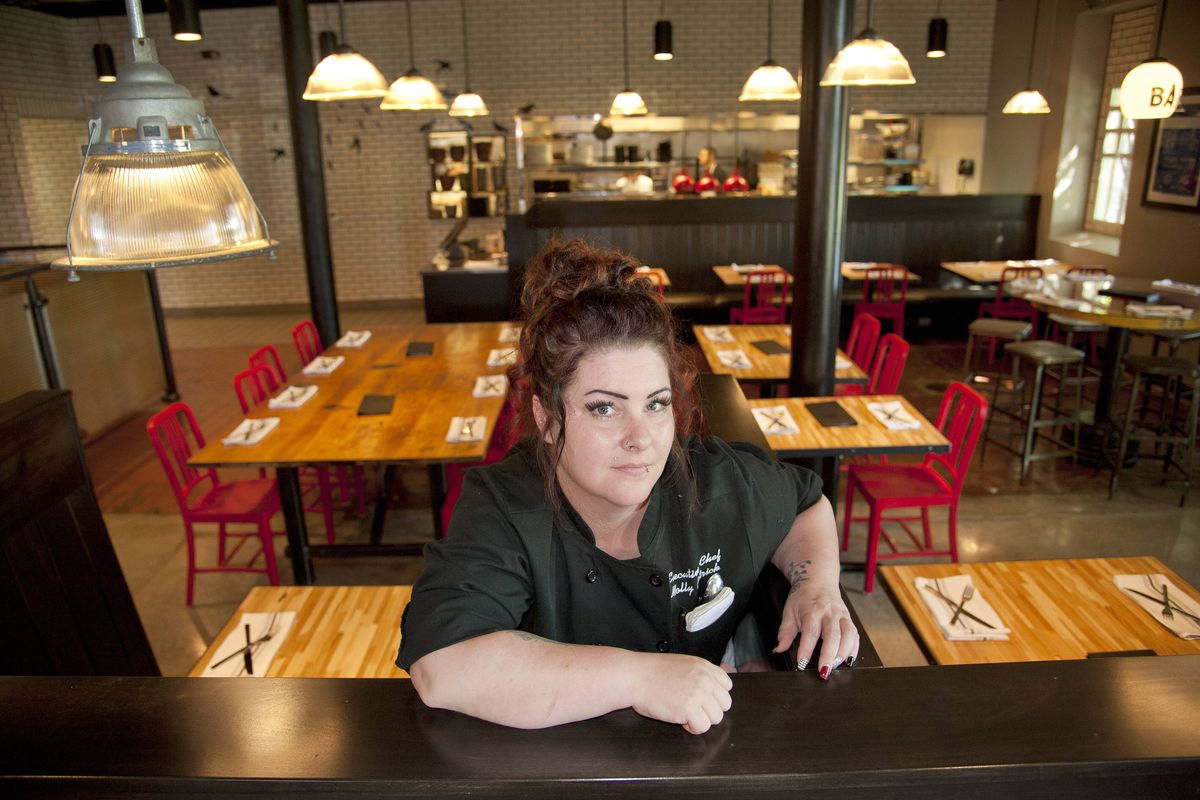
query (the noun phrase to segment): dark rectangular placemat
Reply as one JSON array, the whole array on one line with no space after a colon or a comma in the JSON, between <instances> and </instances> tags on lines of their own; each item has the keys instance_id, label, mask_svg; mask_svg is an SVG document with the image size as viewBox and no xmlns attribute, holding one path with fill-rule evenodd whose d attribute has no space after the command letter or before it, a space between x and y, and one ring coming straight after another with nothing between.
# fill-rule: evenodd
<instances>
[{"instance_id":1,"label":"dark rectangular placemat","mask_svg":"<svg viewBox=\"0 0 1200 800\"><path fill-rule=\"evenodd\" d=\"M417 356L428 356L433 354L434 343L430 342L423 342L413 341L408 344L406 350L406 355L410 357Z\"/></svg>"},{"instance_id":2,"label":"dark rectangular placemat","mask_svg":"<svg viewBox=\"0 0 1200 800\"><path fill-rule=\"evenodd\" d=\"M759 340L751 342L751 344L765 354L771 355L786 354L790 352L789 348L774 340Z\"/></svg>"},{"instance_id":3,"label":"dark rectangular placemat","mask_svg":"<svg viewBox=\"0 0 1200 800\"><path fill-rule=\"evenodd\" d=\"M858 424L837 401L825 401L806 405L807 409L822 426L827 427L852 426Z\"/></svg>"},{"instance_id":4,"label":"dark rectangular placemat","mask_svg":"<svg viewBox=\"0 0 1200 800\"><path fill-rule=\"evenodd\" d=\"M394 395L367 394L363 398L358 409L357 414L361 416L370 415L383 415L390 414L393 407L394 399Z\"/></svg>"}]
</instances>

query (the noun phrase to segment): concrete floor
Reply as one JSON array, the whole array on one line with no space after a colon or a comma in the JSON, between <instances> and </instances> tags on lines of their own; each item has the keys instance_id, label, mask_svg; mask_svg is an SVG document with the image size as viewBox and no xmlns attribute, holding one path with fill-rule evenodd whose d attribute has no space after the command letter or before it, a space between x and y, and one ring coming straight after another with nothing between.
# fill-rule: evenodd
<instances>
[{"instance_id":1,"label":"concrete floor","mask_svg":"<svg viewBox=\"0 0 1200 800\"><path fill-rule=\"evenodd\" d=\"M1194 492L1186 509L1178 508L1179 484L1160 485L1155 465L1140 465L1124 473L1116 500L1107 500L1107 475L1072 466L1068 460L1033 464L1028 480L1019 484L1016 458L997 448L989 448L985 458L973 461L959 515L960 556L965 561L1136 555L1155 555L1195 586L1200 584L1200 491ZM221 573L198 576L195 606L184 606L185 552L181 521L144 433L144 423L155 407L88 446L87 456L107 525L163 675L183 675L192 667L251 586L266 583L262 575ZM182 397L194 407L206 432L214 436L241 417L229 382L251 350L268 341L277 344L291 366L297 363L288 333L298 314L241 314L169 319L168 328ZM862 593L862 572L845 571L842 582L868 633L887 666L923 664L925 660L883 589ZM915 344L901 389L926 415L933 416L945 384L957 377L963 350L961 343ZM432 535L426 474L420 468L405 470L392 499L385 540L428 540ZM321 560L315 565L321 584L410 584L420 572L420 558ZM382 330L388 326L422 321L420 309L343 312L342 328ZM364 538L366 521L343 515L338 522L339 542ZM847 561L862 561L865 535L861 527L855 531ZM200 552L214 552L214 533L201 535ZM291 582L281 538L278 547L285 582ZM935 527L944 532L944 515L935 514Z\"/></svg>"}]
</instances>

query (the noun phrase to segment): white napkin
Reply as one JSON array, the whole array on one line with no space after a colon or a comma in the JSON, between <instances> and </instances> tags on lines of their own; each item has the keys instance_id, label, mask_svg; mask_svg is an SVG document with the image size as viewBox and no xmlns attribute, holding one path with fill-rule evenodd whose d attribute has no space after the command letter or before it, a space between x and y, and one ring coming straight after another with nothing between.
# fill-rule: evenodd
<instances>
[{"instance_id":1,"label":"white napkin","mask_svg":"<svg viewBox=\"0 0 1200 800\"><path fill-rule=\"evenodd\" d=\"M243 613L235 628L220 645L204 669L202 677L265 677L273 659L295 622L296 611L272 613L266 612ZM253 675L248 675L245 668L245 659L241 652L246 646L245 624L250 624L251 652ZM259 641L269 633L271 638ZM212 666L224 660L219 666Z\"/></svg>"},{"instance_id":2,"label":"white napkin","mask_svg":"<svg viewBox=\"0 0 1200 800\"><path fill-rule=\"evenodd\" d=\"M345 360L345 356L319 356L303 368L302 372L311 375L326 375L330 374L340 366Z\"/></svg>"},{"instance_id":3,"label":"white napkin","mask_svg":"<svg viewBox=\"0 0 1200 800\"><path fill-rule=\"evenodd\" d=\"M1116 278L1109 273L1097 274L1081 273L1069 272L1063 274L1063 279L1069 281L1079 283L1112 281Z\"/></svg>"},{"instance_id":4,"label":"white napkin","mask_svg":"<svg viewBox=\"0 0 1200 800\"><path fill-rule=\"evenodd\" d=\"M510 326L501 329L499 340L500 343L516 343L519 339L521 331L521 327L514 327Z\"/></svg>"},{"instance_id":5,"label":"white napkin","mask_svg":"<svg viewBox=\"0 0 1200 800\"><path fill-rule=\"evenodd\" d=\"M503 375L495 375L493 376L480 376L476 378L473 390L473 396L477 398L487 397L502 396L507 392L507 378Z\"/></svg>"},{"instance_id":6,"label":"white napkin","mask_svg":"<svg viewBox=\"0 0 1200 800\"><path fill-rule=\"evenodd\" d=\"M835 369L842 370L849 369L854 365L851 359L839 355L835 355Z\"/></svg>"},{"instance_id":7,"label":"white napkin","mask_svg":"<svg viewBox=\"0 0 1200 800\"><path fill-rule=\"evenodd\" d=\"M738 264L734 263L730 265L734 271L740 274L762 270L766 268L764 264Z\"/></svg>"},{"instance_id":8,"label":"white napkin","mask_svg":"<svg viewBox=\"0 0 1200 800\"><path fill-rule=\"evenodd\" d=\"M342 348L361 348L372 336L372 331L357 331L349 330L334 345Z\"/></svg>"},{"instance_id":9,"label":"white napkin","mask_svg":"<svg viewBox=\"0 0 1200 800\"><path fill-rule=\"evenodd\" d=\"M299 408L318 391L316 385L301 387L289 386L276 396L270 399L268 403L269 408L275 409L280 408Z\"/></svg>"},{"instance_id":10,"label":"white napkin","mask_svg":"<svg viewBox=\"0 0 1200 800\"><path fill-rule=\"evenodd\" d=\"M709 341L718 342L734 342L736 340L728 326L703 326L701 329L703 334Z\"/></svg>"},{"instance_id":11,"label":"white napkin","mask_svg":"<svg viewBox=\"0 0 1200 800\"><path fill-rule=\"evenodd\" d=\"M1152 281L1152 285L1158 288L1164 289L1176 292L1185 293L1200 296L1200 285L1183 282L1179 282L1168 279L1160 279Z\"/></svg>"},{"instance_id":12,"label":"white napkin","mask_svg":"<svg viewBox=\"0 0 1200 800\"><path fill-rule=\"evenodd\" d=\"M494 368L511 365L516 361L516 348L490 349L486 363L489 368Z\"/></svg>"},{"instance_id":13,"label":"white napkin","mask_svg":"<svg viewBox=\"0 0 1200 800\"><path fill-rule=\"evenodd\" d=\"M1175 305L1162 305L1130 302L1125 305L1125 310L1134 316L1152 318L1168 318L1186 320L1191 318L1193 309Z\"/></svg>"},{"instance_id":14,"label":"white napkin","mask_svg":"<svg viewBox=\"0 0 1200 800\"><path fill-rule=\"evenodd\" d=\"M742 349L736 349L732 350L727 350L717 351L718 358L722 365L730 368L739 369L749 369L754 366Z\"/></svg>"},{"instance_id":15,"label":"white napkin","mask_svg":"<svg viewBox=\"0 0 1200 800\"><path fill-rule=\"evenodd\" d=\"M486 416L475 416L467 417L457 416L452 418L445 441L453 443L482 441L486 433L487 421Z\"/></svg>"},{"instance_id":16,"label":"white napkin","mask_svg":"<svg viewBox=\"0 0 1200 800\"><path fill-rule=\"evenodd\" d=\"M1034 294L1042 292L1046 286L1043 278L1015 278L1008 283L1007 287L1010 293L1016 295Z\"/></svg>"},{"instance_id":17,"label":"white napkin","mask_svg":"<svg viewBox=\"0 0 1200 800\"><path fill-rule=\"evenodd\" d=\"M224 445L253 445L258 443L278 425L280 420L276 417L266 417L262 418L246 418L227 436L221 440Z\"/></svg>"},{"instance_id":18,"label":"white napkin","mask_svg":"<svg viewBox=\"0 0 1200 800\"><path fill-rule=\"evenodd\" d=\"M1124 593L1157 621L1181 638L1189 640L1200 640L1200 622L1188 614L1200 617L1200 605L1161 574L1146 574L1134 575L1114 575L1114 582ZM1163 618L1162 588L1165 584L1173 613L1173 619ZM1137 592L1157 598L1153 600L1135 593Z\"/></svg>"},{"instance_id":19,"label":"white napkin","mask_svg":"<svg viewBox=\"0 0 1200 800\"><path fill-rule=\"evenodd\" d=\"M1045 303L1066 309L1080 310L1086 308L1089 304L1084 301L1060 296L1044 290L1041 292L1027 296L1027 299Z\"/></svg>"},{"instance_id":20,"label":"white napkin","mask_svg":"<svg viewBox=\"0 0 1200 800\"><path fill-rule=\"evenodd\" d=\"M845 262L846 267L853 271L866 271L876 267L876 262Z\"/></svg>"},{"instance_id":21,"label":"white napkin","mask_svg":"<svg viewBox=\"0 0 1200 800\"><path fill-rule=\"evenodd\" d=\"M899 401L885 401L881 402L867 402L867 407L876 418L890 430L911 430L920 428L920 422L911 417Z\"/></svg>"},{"instance_id":22,"label":"white napkin","mask_svg":"<svg viewBox=\"0 0 1200 800\"><path fill-rule=\"evenodd\" d=\"M977 587L974 596L964 605L964 610L994 626L989 628L961 613L952 629L949 623L967 585L972 583L971 575L957 575L941 579L916 578L914 582L919 595L929 610L944 637L949 641L963 641L1008 640L1011 631L1002 622L994 610L982 597ZM950 602L934 593L935 588Z\"/></svg>"},{"instance_id":23,"label":"white napkin","mask_svg":"<svg viewBox=\"0 0 1200 800\"><path fill-rule=\"evenodd\" d=\"M799 428L785 405L752 408L752 413L762 432L767 435L786 435L799 433Z\"/></svg>"}]
</instances>

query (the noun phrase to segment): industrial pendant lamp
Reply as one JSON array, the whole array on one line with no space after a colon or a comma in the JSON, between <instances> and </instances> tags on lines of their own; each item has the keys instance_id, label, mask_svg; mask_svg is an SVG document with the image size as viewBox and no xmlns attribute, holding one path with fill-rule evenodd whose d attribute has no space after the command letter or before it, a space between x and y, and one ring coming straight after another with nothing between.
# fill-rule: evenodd
<instances>
[{"instance_id":1,"label":"industrial pendant lamp","mask_svg":"<svg viewBox=\"0 0 1200 800\"><path fill-rule=\"evenodd\" d=\"M645 116L648 112L647 107L640 95L631 89L629 76L627 6L627 0L622 0L623 16L623 38L625 89L616 95L609 111L610 116Z\"/></svg>"},{"instance_id":2,"label":"industrial pendant lamp","mask_svg":"<svg viewBox=\"0 0 1200 800\"><path fill-rule=\"evenodd\" d=\"M1128 119L1163 119L1173 115L1179 104L1183 87L1183 80L1180 70L1167 60L1158 56L1165 17L1166 0L1162 0L1157 15L1155 40L1151 58L1141 62L1126 75L1120 87L1120 106L1122 114Z\"/></svg>"},{"instance_id":3,"label":"industrial pendant lamp","mask_svg":"<svg viewBox=\"0 0 1200 800\"><path fill-rule=\"evenodd\" d=\"M379 98L387 94L387 80L371 62L346 43L344 12L344 1L338 1L339 38L335 38L332 32L323 31L319 34L318 42L322 57L310 76L302 97L306 100L323 102Z\"/></svg>"},{"instance_id":4,"label":"industrial pendant lamp","mask_svg":"<svg viewBox=\"0 0 1200 800\"><path fill-rule=\"evenodd\" d=\"M140 0L125 0L132 39L126 43L126 59L117 78L94 107L82 167L74 189L67 226L67 256L52 263L56 269L104 271L148 269L222 260L270 252L277 243L270 241L265 222L202 105L157 62L154 42L146 37Z\"/></svg>"},{"instance_id":5,"label":"industrial pendant lamp","mask_svg":"<svg viewBox=\"0 0 1200 800\"><path fill-rule=\"evenodd\" d=\"M1032 74L1035 50L1037 28L1040 14L1040 0L1036 0L1034 21L1032 31L1026 85L1025 89L1014 94L1002 109L1003 114L1048 114L1051 110L1046 99L1039 91L1032 88Z\"/></svg>"},{"instance_id":6,"label":"industrial pendant lamp","mask_svg":"<svg viewBox=\"0 0 1200 800\"><path fill-rule=\"evenodd\" d=\"M97 81L104 83L112 83L117 81L114 54L110 45L106 43L98 43L93 46L93 54L96 70Z\"/></svg>"},{"instance_id":7,"label":"industrial pendant lamp","mask_svg":"<svg viewBox=\"0 0 1200 800\"><path fill-rule=\"evenodd\" d=\"M941 0L938 0L935 10L935 15L929 22L927 38L927 50L926 54L928 58L942 58L946 56L948 35L948 22L941 14Z\"/></svg>"},{"instance_id":8,"label":"industrial pendant lamp","mask_svg":"<svg viewBox=\"0 0 1200 800\"><path fill-rule=\"evenodd\" d=\"M672 24L666 14L666 0L662 0L660 15L663 18L656 21L654 31L654 60L661 61L673 60L673 33Z\"/></svg>"},{"instance_id":9,"label":"industrial pendant lamp","mask_svg":"<svg viewBox=\"0 0 1200 800\"><path fill-rule=\"evenodd\" d=\"M745 82L738 101L798 101L801 95L800 87L789 71L774 61L772 57L773 11L773 0L768 0L767 31L767 59L751 75Z\"/></svg>"},{"instance_id":10,"label":"industrial pendant lamp","mask_svg":"<svg viewBox=\"0 0 1200 800\"><path fill-rule=\"evenodd\" d=\"M413 30L410 1L405 2L408 27L408 38L410 61L410 70L392 83L379 108L386 110L445 110L447 106L440 90L430 81L422 76L415 66L415 50L413 42Z\"/></svg>"},{"instance_id":11,"label":"industrial pendant lamp","mask_svg":"<svg viewBox=\"0 0 1200 800\"><path fill-rule=\"evenodd\" d=\"M178 41L192 42L201 40L203 36L198 8L195 0L167 0L167 5L173 38Z\"/></svg>"},{"instance_id":12,"label":"industrial pendant lamp","mask_svg":"<svg viewBox=\"0 0 1200 800\"><path fill-rule=\"evenodd\" d=\"M887 40L881 38L872 27L872 0L867 1L867 25L854 40L841 49L827 68L819 84L825 86L909 85L916 82L908 62L898 48Z\"/></svg>"},{"instance_id":13,"label":"industrial pendant lamp","mask_svg":"<svg viewBox=\"0 0 1200 800\"><path fill-rule=\"evenodd\" d=\"M489 115L488 108L479 94L471 91L470 84L469 49L466 4L466 0L461 0L464 62L464 91L455 97L448 112L450 116L459 117L476 117Z\"/></svg>"}]
</instances>

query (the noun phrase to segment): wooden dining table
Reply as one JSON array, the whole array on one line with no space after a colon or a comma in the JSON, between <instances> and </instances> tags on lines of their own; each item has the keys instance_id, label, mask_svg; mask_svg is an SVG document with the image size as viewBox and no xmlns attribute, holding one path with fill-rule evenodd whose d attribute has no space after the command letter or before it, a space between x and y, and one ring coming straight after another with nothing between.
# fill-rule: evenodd
<instances>
[{"instance_id":1,"label":"wooden dining table","mask_svg":"<svg viewBox=\"0 0 1200 800\"><path fill-rule=\"evenodd\" d=\"M712 372L716 374L728 374L741 381L771 384L787 380L790 373L790 350L792 342L791 325L740 324L725 326L692 325L693 333ZM835 383L866 385L870 377L839 348L837 352L837 359L841 366L835 366ZM730 367L721 362L718 352L741 349L747 358L749 367ZM713 328L728 328L734 342L719 342L711 340L704 330ZM752 343L770 341L788 349L784 353L768 354Z\"/></svg>"},{"instance_id":2,"label":"wooden dining table","mask_svg":"<svg viewBox=\"0 0 1200 800\"><path fill-rule=\"evenodd\" d=\"M782 458L793 458L914 454L949 451L951 445L942 432L901 395L856 395L858 396L751 399L746 401L751 410L785 406L798 429L798 433L774 433L764 430L766 440L775 454ZM869 408L873 403L899 403L905 416L919 423L918 429L891 430ZM835 401L854 419L855 425L824 427L809 410L811 405Z\"/></svg>"},{"instance_id":3,"label":"wooden dining table","mask_svg":"<svg viewBox=\"0 0 1200 800\"><path fill-rule=\"evenodd\" d=\"M897 279L903 277L910 283L918 283L921 279L920 275L908 269L903 265L884 262L843 262L840 269L843 280L853 282L863 282L868 272L872 270L889 269Z\"/></svg>"},{"instance_id":4,"label":"wooden dining table","mask_svg":"<svg viewBox=\"0 0 1200 800\"><path fill-rule=\"evenodd\" d=\"M189 673L189 677L203 677L212 659L229 636L238 637L242 614L295 612L295 620L267 669L264 677L279 678L409 678L408 673L395 665L400 639L401 617L411 597L412 587L405 585L384 586L261 586L253 587Z\"/></svg>"},{"instance_id":5,"label":"wooden dining table","mask_svg":"<svg viewBox=\"0 0 1200 800\"><path fill-rule=\"evenodd\" d=\"M345 359L330 375L294 374L289 383L294 386L316 385L317 394L297 409L270 409L263 405L247 415L252 418L278 417L280 424L256 445L224 444L218 435L188 461L195 467L255 467L276 469L295 582L304 585L314 582L312 556L419 554L421 544L382 545L377 541L396 464L414 463L430 465L435 530L440 530L439 504L444 491L441 468L445 463L479 461L484 457L506 395L473 397L477 377L486 376L495 379L504 374L505 366L488 366L489 354L511 354L516 346L510 323L419 324L375 332L361 347L329 347L323 355ZM298 474L301 466L315 464L380 464L386 467L370 545L309 545ZM452 418L459 416L484 416L488 422L478 441L448 442ZM394 398L390 414L358 415L359 406L367 395L384 395ZM415 354L421 347L430 351L427 355Z\"/></svg>"},{"instance_id":6,"label":"wooden dining table","mask_svg":"<svg viewBox=\"0 0 1200 800\"><path fill-rule=\"evenodd\" d=\"M909 282L920 282L920 276L902 265L883 262L843 262L840 267L840 273L844 281L863 282L867 269L891 268L896 272L905 276ZM713 267L713 271L727 288L738 288L744 286L746 272L751 270L775 273L790 271L777 264L753 265L718 265Z\"/></svg>"},{"instance_id":7,"label":"wooden dining table","mask_svg":"<svg viewBox=\"0 0 1200 800\"><path fill-rule=\"evenodd\" d=\"M653 275L660 282L664 289L669 289L671 285L670 277L664 268L658 267L643 266L637 269L637 275Z\"/></svg>"},{"instance_id":8,"label":"wooden dining table","mask_svg":"<svg viewBox=\"0 0 1200 800\"><path fill-rule=\"evenodd\" d=\"M762 264L754 265L745 264L741 265L721 265L713 266L713 271L727 288L739 288L745 285L745 274L750 271L759 272L782 273L789 272L779 265L775 264Z\"/></svg>"},{"instance_id":9,"label":"wooden dining table","mask_svg":"<svg viewBox=\"0 0 1200 800\"><path fill-rule=\"evenodd\" d=\"M956 261L940 262L941 269L976 284L993 284L999 282L1006 268L1018 268L1035 267L1041 269L1044 275L1056 275L1065 273L1074 266L1054 259L1030 259L1028 260L982 261Z\"/></svg>"},{"instance_id":10,"label":"wooden dining table","mask_svg":"<svg viewBox=\"0 0 1200 800\"><path fill-rule=\"evenodd\" d=\"M1200 655L1200 641L1179 638L1118 589L1112 577L1123 574L1161 574L1199 603L1200 593L1155 557L1139 557L889 565L879 567L886 589L923 650L933 663L944 664L1062 660L1125 654ZM1003 624L1011 630L1008 641L949 641L943 636L915 586L915 578L942 578L969 574L980 596L993 607Z\"/></svg>"}]
</instances>

